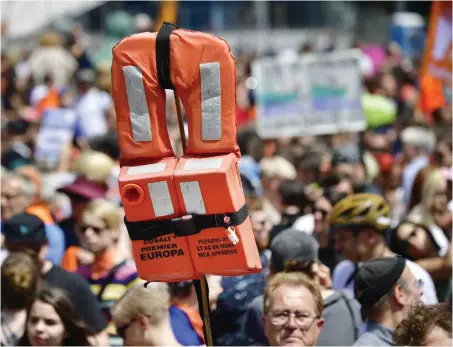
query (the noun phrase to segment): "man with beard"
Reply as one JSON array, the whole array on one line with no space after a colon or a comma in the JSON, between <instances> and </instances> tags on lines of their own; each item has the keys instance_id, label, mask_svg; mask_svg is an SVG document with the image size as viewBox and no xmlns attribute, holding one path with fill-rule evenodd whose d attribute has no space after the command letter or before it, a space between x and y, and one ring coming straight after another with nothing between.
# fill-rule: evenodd
<instances>
[{"instance_id":1,"label":"man with beard","mask_svg":"<svg viewBox=\"0 0 453 347\"><path fill-rule=\"evenodd\" d=\"M354 289L355 295L361 306L362 316L367 323L366 331L356 342L353 346L392 346L392 335L397 326L408 314L412 306L418 303L423 292L423 281L415 279L406 262L406 258L396 257L378 258L365 263L361 267L357 272Z\"/></svg>"}]
</instances>

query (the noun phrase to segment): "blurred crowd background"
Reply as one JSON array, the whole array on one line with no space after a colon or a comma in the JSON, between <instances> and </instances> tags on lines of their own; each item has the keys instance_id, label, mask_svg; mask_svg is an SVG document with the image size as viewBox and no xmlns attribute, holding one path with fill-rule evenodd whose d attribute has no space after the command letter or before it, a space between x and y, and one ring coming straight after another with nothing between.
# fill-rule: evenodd
<instances>
[{"instance_id":1,"label":"blurred crowd background","mask_svg":"<svg viewBox=\"0 0 453 347\"><path fill-rule=\"evenodd\" d=\"M332 208L346 198L365 193L367 198L355 205L364 216L370 213L368 204L379 197L388 204L390 223L384 234L385 249L402 255L422 268L433 288L425 290L426 304L451 301L452 163L452 130L451 79L438 78L422 69L427 46L430 17L435 2L396 1L392 2L192 1L115 1L19 1L2 3L1 50L1 262L1 345L123 345L126 330L139 313L147 318L141 328L151 325L155 330L147 335L147 345L205 345L195 291L190 281L168 285L152 283L145 290L136 272L117 184L120 158L110 72L113 46L125 36L144 31L157 31L163 21L176 22L182 28L211 32L229 41L236 60L236 86L238 141L241 150L240 173L263 266L262 274L234 277L208 276L214 340L217 345L267 345L261 320L263 293L276 258L293 255L292 241L302 237L300 253L316 245L305 272L324 290L344 290L346 296L326 294L325 309L344 298L357 313L348 272L339 266L355 260L339 243L332 228ZM281 62L315 54L321 56L353 49L359 50L362 109L366 125L362 131L321 134L314 136L288 136L283 132L273 138L261 136L257 124L260 115L257 80L252 71L253 63L264 57ZM352 345L359 336L361 317L332 311L319 345ZM175 152L181 155L180 131L171 91L167 91L167 122ZM381 256L368 248L358 247L356 261ZM449 58L451 75L451 2L445 2L450 14ZM141 344L140 340L129 340L129 344ZM134 330L137 338L144 335Z\"/></svg>"}]
</instances>

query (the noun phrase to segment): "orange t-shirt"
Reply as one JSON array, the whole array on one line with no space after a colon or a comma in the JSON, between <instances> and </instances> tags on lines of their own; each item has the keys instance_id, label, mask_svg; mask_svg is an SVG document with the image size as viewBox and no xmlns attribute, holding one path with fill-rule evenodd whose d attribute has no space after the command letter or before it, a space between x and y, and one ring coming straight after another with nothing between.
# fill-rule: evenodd
<instances>
[{"instance_id":1,"label":"orange t-shirt","mask_svg":"<svg viewBox=\"0 0 453 347\"><path fill-rule=\"evenodd\" d=\"M94 281L104 276L107 271L114 267L115 263L115 255L116 251L112 249L95 258L91 268L92 272L91 277ZM70 246L66 251L64 255L61 263L61 267L68 271L72 272L76 272L79 268L78 253L83 249L79 246Z\"/></svg>"}]
</instances>

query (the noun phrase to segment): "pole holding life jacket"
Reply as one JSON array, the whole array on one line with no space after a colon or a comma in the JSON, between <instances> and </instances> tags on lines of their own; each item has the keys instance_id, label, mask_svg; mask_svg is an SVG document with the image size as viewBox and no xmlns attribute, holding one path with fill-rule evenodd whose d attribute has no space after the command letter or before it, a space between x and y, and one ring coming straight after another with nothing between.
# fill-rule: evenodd
<instances>
[{"instance_id":1,"label":"pole holding life jacket","mask_svg":"<svg viewBox=\"0 0 453 347\"><path fill-rule=\"evenodd\" d=\"M124 38L113 48L112 81L121 155L119 180L120 192L126 216L125 221L133 247L133 253L139 276L146 281L179 281L199 278L204 274L231 276L261 272L261 263L252 230L238 169L240 153L236 140L236 97L235 62L228 45L224 40L209 34L180 29L165 22L158 33L140 33ZM173 89L183 103L188 123L188 140L184 155L180 160L175 157L167 131L165 89Z\"/></svg>"}]
</instances>

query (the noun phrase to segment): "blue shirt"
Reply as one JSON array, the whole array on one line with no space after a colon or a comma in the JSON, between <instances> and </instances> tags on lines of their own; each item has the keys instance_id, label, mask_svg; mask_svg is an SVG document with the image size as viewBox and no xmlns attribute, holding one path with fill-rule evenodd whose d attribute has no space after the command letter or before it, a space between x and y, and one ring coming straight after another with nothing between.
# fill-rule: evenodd
<instances>
[{"instance_id":1,"label":"blue shirt","mask_svg":"<svg viewBox=\"0 0 453 347\"><path fill-rule=\"evenodd\" d=\"M171 304L169 311L170 317L170 321L173 332L177 340L181 345L188 346L199 346L203 344L202 340L198 334L194 329L189 319L185 313L179 308Z\"/></svg>"},{"instance_id":2,"label":"blue shirt","mask_svg":"<svg viewBox=\"0 0 453 347\"><path fill-rule=\"evenodd\" d=\"M375 322L369 321L366 326L366 332L362 335L359 338L354 344L354 346L393 346L392 339L393 331L390 329L379 324Z\"/></svg>"},{"instance_id":3,"label":"blue shirt","mask_svg":"<svg viewBox=\"0 0 453 347\"><path fill-rule=\"evenodd\" d=\"M62 229L58 225L52 224L45 224L45 231L47 238L49 242L49 250L47 256L47 260L51 261L55 265L60 265L65 251L65 237Z\"/></svg>"}]
</instances>

